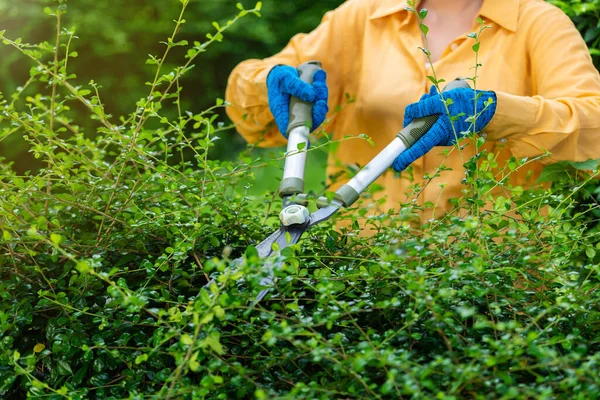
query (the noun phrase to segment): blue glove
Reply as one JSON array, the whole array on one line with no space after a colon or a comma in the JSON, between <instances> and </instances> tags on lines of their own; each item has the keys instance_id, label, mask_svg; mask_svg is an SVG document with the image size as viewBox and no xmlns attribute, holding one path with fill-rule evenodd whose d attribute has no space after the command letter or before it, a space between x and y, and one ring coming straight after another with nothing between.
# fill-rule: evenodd
<instances>
[{"instance_id":1,"label":"blue glove","mask_svg":"<svg viewBox=\"0 0 600 400\"><path fill-rule=\"evenodd\" d=\"M477 106L476 132L484 129L495 114L496 106L496 93L489 91L476 91L472 89L462 88L453 89L443 93L444 99L451 99L452 101L448 108L451 116L457 117L453 122L447 113L443 101L434 85L429 94L423 95L419 102L410 105L405 109L404 124L405 128L413 119L439 114L439 118L429 131L412 146L397 157L392 166L397 171L402 171L416 160L424 155L436 146L452 146L462 137L461 133L473 131L473 122L466 120L475 114L474 99L478 95ZM484 111L486 102L490 97L494 100ZM456 137L451 125L454 124L457 137Z\"/></svg>"},{"instance_id":2,"label":"blue glove","mask_svg":"<svg viewBox=\"0 0 600 400\"><path fill-rule=\"evenodd\" d=\"M280 65L274 67L269 73L267 79L268 99L270 109L274 117L280 131L285 137L289 121L290 96L294 96L304 101L313 103L312 116L312 131L322 124L328 111L328 88L326 82L326 73L322 70L315 72L313 76L313 85L310 85L300 79L298 70L290 66Z\"/></svg>"}]
</instances>

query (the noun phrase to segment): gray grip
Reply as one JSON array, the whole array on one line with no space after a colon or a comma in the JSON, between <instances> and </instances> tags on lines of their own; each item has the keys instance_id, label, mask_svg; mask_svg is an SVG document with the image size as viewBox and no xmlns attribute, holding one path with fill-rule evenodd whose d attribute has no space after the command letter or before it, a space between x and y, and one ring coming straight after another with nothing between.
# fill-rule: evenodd
<instances>
[{"instance_id":1,"label":"gray grip","mask_svg":"<svg viewBox=\"0 0 600 400\"><path fill-rule=\"evenodd\" d=\"M337 190L335 195L335 199L341 202L344 207L348 207L355 203L358 199L360 195L355 189L345 183L344 185Z\"/></svg>"},{"instance_id":2,"label":"gray grip","mask_svg":"<svg viewBox=\"0 0 600 400\"><path fill-rule=\"evenodd\" d=\"M439 118L437 115L433 115L427 117L415 119L396 136L403 141L407 148L409 148L428 131ZM461 88L470 88L470 86L466 80L461 78L457 78L447 84L443 91L444 92L454 89Z\"/></svg>"},{"instance_id":3,"label":"gray grip","mask_svg":"<svg viewBox=\"0 0 600 400\"><path fill-rule=\"evenodd\" d=\"M433 115L427 117L415 119L400 132L397 137L403 141L407 149L413 146L416 141L421 138L424 134L428 132L429 130L439 118L437 115Z\"/></svg>"},{"instance_id":4,"label":"gray grip","mask_svg":"<svg viewBox=\"0 0 600 400\"><path fill-rule=\"evenodd\" d=\"M307 126L312 131L312 104L301 100L293 96L290 101L290 108L289 112L290 116L289 123L287 129L286 136L288 136L291 130L300 126ZM314 73L322 69L322 64L318 61L310 61L300 65L298 68L300 80L312 85Z\"/></svg>"},{"instance_id":5,"label":"gray grip","mask_svg":"<svg viewBox=\"0 0 600 400\"><path fill-rule=\"evenodd\" d=\"M457 78L447 84L443 91L444 92L451 90L460 88L464 88L468 89L471 88L468 82L465 78Z\"/></svg>"}]
</instances>

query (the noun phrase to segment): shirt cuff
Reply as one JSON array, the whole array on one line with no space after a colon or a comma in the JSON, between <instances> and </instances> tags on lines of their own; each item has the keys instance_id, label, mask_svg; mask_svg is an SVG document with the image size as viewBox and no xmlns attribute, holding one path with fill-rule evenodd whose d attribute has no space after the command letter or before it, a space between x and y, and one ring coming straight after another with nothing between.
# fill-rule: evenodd
<instances>
[{"instance_id":1,"label":"shirt cuff","mask_svg":"<svg viewBox=\"0 0 600 400\"><path fill-rule=\"evenodd\" d=\"M484 130L489 140L497 140L502 138L513 139L526 135L531 128L535 125L537 111L539 107L538 101L531 97L511 95L503 92L496 92L497 101L495 114Z\"/></svg>"}]
</instances>

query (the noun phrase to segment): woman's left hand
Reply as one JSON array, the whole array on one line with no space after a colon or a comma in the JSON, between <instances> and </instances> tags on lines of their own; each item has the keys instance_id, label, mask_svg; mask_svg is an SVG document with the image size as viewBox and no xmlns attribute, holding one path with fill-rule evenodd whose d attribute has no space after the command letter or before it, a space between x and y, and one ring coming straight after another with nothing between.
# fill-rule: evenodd
<instances>
[{"instance_id":1,"label":"woman's left hand","mask_svg":"<svg viewBox=\"0 0 600 400\"><path fill-rule=\"evenodd\" d=\"M488 91L482 91L464 88L459 88L446 91L440 95L434 85L429 94L425 94L418 102L410 105L405 109L404 122L404 128L415 118L421 118L433 115L439 115L439 118L429 131L412 146L401 154L394 162L392 166L397 171L402 171L416 160L424 155L436 146L450 146L455 144L459 139L473 130L473 121L476 120L476 132L483 130L495 114L496 106L496 96L494 92ZM448 104L448 111L444 103Z\"/></svg>"}]
</instances>

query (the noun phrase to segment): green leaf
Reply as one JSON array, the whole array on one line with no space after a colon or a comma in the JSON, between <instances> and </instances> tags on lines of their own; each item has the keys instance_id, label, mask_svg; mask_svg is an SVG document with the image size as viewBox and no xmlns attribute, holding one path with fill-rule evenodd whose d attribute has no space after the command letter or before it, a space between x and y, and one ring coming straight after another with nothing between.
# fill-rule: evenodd
<instances>
[{"instance_id":1,"label":"green leaf","mask_svg":"<svg viewBox=\"0 0 600 400\"><path fill-rule=\"evenodd\" d=\"M472 46L472 48L474 52L478 52L480 48L480 42L477 42L476 44Z\"/></svg>"},{"instance_id":2,"label":"green leaf","mask_svg":"<svg viewBox=\"0 0 600 400\"><path fill-rule=\"evenodd\" d=\"M201 320L200 318L200 324L207 324L211 322L214 318L214 313L210 312L203 316Z\"/></svg>"},{"instance_id":3,"label":"green leaf","mask_svg":"<svg viewBox=\"0 0 600 400\"><path fill-rule=\"evenodd\" d=\"M568 171L569 166L570 166L568 162L560 162L548 165L544 167L538 179L538 183L549 182L554 180L558 180L562 178L569 178Z\"/></svg>"},{"instance_id":4,"label":"green leaf","mask_svg":"<svg viewBox=\"0 0 600 400\"><path fill-rule=\"evenodd\" d=\"M217 331L211 331L205 339L200 342L200 346L203 348L209 347L212 350L219 355L223 355L223 348L220 342L220 333Z\"/></svg>"},{"instance_id":5,"label":"green leaf","mask_svg":"<svg viewBox=\"0 0 600 400\"><path fill-rule=\"evenodd\" d=\"M134 361L136 365L138 365L148 360L148 355L146 354L141 354L136 357Z\"/></svg>"},{"instance_id":6,"label":"green leaf","mask_svg":"<svg viewBox=\"0 0 600 400\"><path fill-rule=\"evenodd\" d=\"M86 261L80 261L76 263L76 268L80 273L85 274L89 273L91 270L91 268L88 262Z\"/></svg>"},{"instance_id":7,"label":"green leaf","mask_svg":"<svg viewBox=\"0 0 600 400\"><path fill-rule=\"evenodd\" d=\"M432 84L437 86L438 84L437 80L434 78L436 77L430 76L428 74L427 79L429 79L432 83Z\"/></svg>"},{"instance_id":8,"label":"green leaf","mask_svg":"<svg viewBox=\"0 0 600 400\"><path fill-rule=\"evenodd\" d=\"M187 346L189 346L193 345L193 341L192 337L187 334L183 334L180 339L181 343Z\"/></svg>"},{"instance_id":9,"label":"green leaf","mask_svg":"<svg viewBox=\"0 0 600 400\"><path fill-rule=\"evenodd\" d=\"M188 365L190 369L190 370L195 372L199 370L200 366L200 364L197 360L199 356L199 352L197 351L195 352L194 352L190 358Z\"/></svg>"},{"instance_id":10,"label":"green leaf","mask_svg":"<svg viewBox=\"0 0 600 400\"><path fill-rule=\"evenodd\" d=\"M52 233L50 236L50 238L53 244L54 244L57 246L61 244L63 240L63 238L62 236L58 234Z\"/></svg>"},{"instance_id":11,"label":"green leaf","mask_svg":"<svg viewBox=\"0 0 600 400\"><path fill-rule=\"evenodd\" d=\"M203 288L202 288L199 293L199 296L202 303L203 304L207 306L209 306L212 304L209 293Z\"/></svg>"},{"instance_id":12,"label":"green leaf","mask_svg":"<svg viewBox=\"0 0 600 400\"><path fill-rule=\"evenodd\" d=\"M425 25L421 23L420 26L420 28L423 34L426 35L427 35L427 34L429 30L429 28Z\"/></svg>"},{"instance_id":13,"label":"green leaf","mask_svg":"<svg viewBox=\"0 0 600 400\"><path fill-rule=\"evenodd\" d=\"M588 258L593 260L596 255L596 251L593 247L589 246L588 245L585 252Z\"/></svg>"},{"instance_id":14,"label":"green leaf","mask_svg":"<svg viewBox=\"0 0 600 400\"><path fill-rule=\"evenodd\" d=\"M462 319L465 319L475 315L476 311L477 310L473 307L459 307L458 306L457 311Z\"/></svg>"},{"instance_id":15,"label":"green leaf","mask_svg":"<svg viewBox=\"0 0 600 400\"><path fill-rule=\"evenodd\" d=\"M68 362L64 360L58 360L57 364L59 372L62 375L72 375L73 373L72 369Z\"/></svg>"},{"instance_id":16,"label":"green leaf","mask_svg":"<svg viewBox=\"0 0 600 400\"><path fill-rule=\"evenodd\" d=\"M188 45L188 41L187 40L183 40L176 42L173 41L172 38L168 38L168 42L167 42L169 47L173 47L184 46Z\"/></svg>"},{"instance_id":17,"label":"green leaf","mask_svg":"<svg viewBox=\"0 0 600 400\"><path fill-rule=\"evenodd\" d=\"M225 318L225 312L223 308L220 306L218 305L213 308L213 311L216 317L221 320Z\"/></svg>"},{"instance_id":18,"label":"green leaf","mask_svg":"<svg viewBox=\"0 0 600 400\"><path fill-rule=\"evenodd\" d=\"M578 170L597 170L600 162L600 159L594 159L596 160L589 159L589 160L581 162L577 162L569 161L569 164Z\"/></svg>"}]
</instances>

